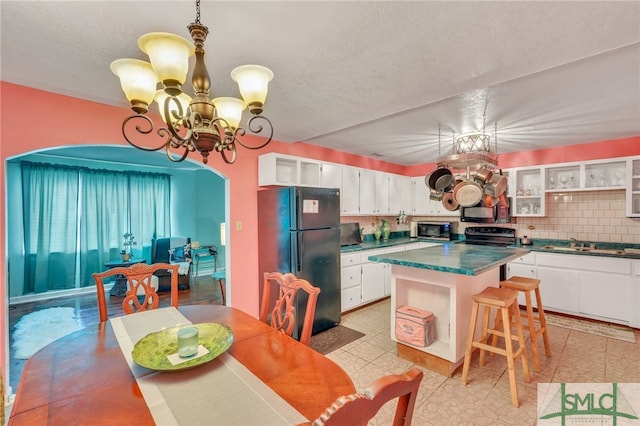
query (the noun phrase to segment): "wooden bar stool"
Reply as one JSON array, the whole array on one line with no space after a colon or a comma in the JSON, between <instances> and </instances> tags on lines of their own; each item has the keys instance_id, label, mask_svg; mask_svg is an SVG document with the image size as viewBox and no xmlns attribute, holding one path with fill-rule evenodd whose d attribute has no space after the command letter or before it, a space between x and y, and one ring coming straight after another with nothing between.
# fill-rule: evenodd
<instances>
[{"instance_id":1,"label":"wooden bar stool","mask_svg":"<svg viewBox=\"0 0 640 426\"><path fill-rule=\"evenodd\" d=\"M515 373L515 363L519 357L522 361L522 365L526 383L531 381L527 358L525 344L520 317L517 313L518 307L516 291L502 288L488 287L479 293L472 296L473 301L471 318L462 374L462 383L466 386L471 360L471 356L474 348L480 349L479 363L482 367L485 363L486 352L502 355L507 358L512 404L519 408L519 403ZM488 328L492 308L495 308L502 318L502 323L508 324L512 313L514 314L516 335L512 335L510 327L506 327L502 330ZM478 339L474 339L478 315L480 306L484 306L483 313L482 334ZM499 336L504 338L505 348L494 346L488 343L489 336ZM514 350L512 340L518 342L518 348Z\"/></svg>"},{"instance_id":2,"label":"wooden bar stool","mask_svg":"<svg viewBox=\"0 0 640 426\"><path fill-rule=\"evenodd\" d=\"M540 365L537 346L537 337L542 336L547 357L551 357L551 352L544 312L539 289L540 280L518 276L513 276L507 280L501 282L501 287L508 289L519 291L524 293L526 304L526 313L521 314L522 318L526 318L527 322L524 327L529 329L529 335L534 368L535 372L540 372ZM531 294L534 290L537 304L538 315L534 315ZM494 344L498 337L494 337Z\"/></svg>"}]
</instances>

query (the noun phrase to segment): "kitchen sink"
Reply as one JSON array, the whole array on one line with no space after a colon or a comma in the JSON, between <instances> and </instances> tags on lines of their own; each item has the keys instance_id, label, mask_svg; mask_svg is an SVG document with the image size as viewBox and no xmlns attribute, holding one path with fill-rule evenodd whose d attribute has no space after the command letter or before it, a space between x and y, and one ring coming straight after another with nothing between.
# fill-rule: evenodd
<instances>
[{"instance_id":1,"label":"kitchen sink","mask_svg":"<svg viewBox=\"0 0 640 426\"><path fill-rule=\"evenodd\" d=\"M584 252L604 254L619 255L623 255L627 253L624 250L612 249L602 249L587 247L579 247L561 246L548 245L541 247L544 249L571 252Z\"/></svg>"}]
</instances>

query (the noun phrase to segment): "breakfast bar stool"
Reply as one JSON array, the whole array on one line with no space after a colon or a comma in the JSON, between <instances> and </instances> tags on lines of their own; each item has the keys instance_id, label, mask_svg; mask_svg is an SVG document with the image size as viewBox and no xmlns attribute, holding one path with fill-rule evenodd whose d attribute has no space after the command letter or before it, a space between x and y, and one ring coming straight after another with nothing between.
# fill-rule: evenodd
<instances>
[{"instance_id":1,"label":"breakfast bar stool","mask_svg":"<svg viewBox=\"0 0 640 426\"><path fill-rule=\"evenodd\" d=\"M547 357L551 357L551 352L546 323L539 287L540 281L539 279L530 278L518 276L513 276L508 279L501 282L501 287L504 288L523 292L526 300L526 313L520 316L527 319L526 327L529 331L530 340L534 369L536 372L540 372L540 365L537 346L537 337L542 336ZM534 317L531 294L534 290L537 304L538 315ZM494 343L497 338L498 337L494 337Z\"/></svg>"},{"instance_id":2,"label":"breakfast bar stool","mask_svg":"<svg viewBox=\"0 0 640 426\"><path fill-rule=\"evenodd\" d=\"M518 309L517 298L517 292L512 290L494 287L488 287L479 293L472 296L473 301L471 317L462 374L462 383L466 386L471 360L471 356L474 348L480 349L479 363L482 367L485 363L486 351L505 356L507 359L512 405L519 408L519 403L515 373L515 363L520 357L522 364L525 380L528 384L531 380L527 359L525 343L520 316L516 314ZM516 336L512 335L510 327L505 327L503 331L489 328L491 308L495 308L502 319L502 323L507 324L512 313L514 314ZM483 313L482 333L478 339L474 339L480 305L484 308ZM488 343L489 336L499 336L504 338L505 348L494 346ZM518 348L514 350L512 340L518 342Z\"/></svg>"}]
</instances>

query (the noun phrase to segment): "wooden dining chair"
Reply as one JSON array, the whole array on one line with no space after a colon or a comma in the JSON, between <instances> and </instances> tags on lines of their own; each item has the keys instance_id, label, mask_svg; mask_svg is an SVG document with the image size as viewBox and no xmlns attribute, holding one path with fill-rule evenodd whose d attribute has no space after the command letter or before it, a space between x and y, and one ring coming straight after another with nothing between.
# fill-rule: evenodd
<instances>
[{"instance_id":1,"label":"wooden dining chair","mask_svg":"<svg viewBox=\"0 0 640 426\"><path fill-rule=\"evenodd\" d=\"M370 420L374 418L382 406L391 400L398 399L392 426L410 426L412 421L413 413L420 383L423 377L423 372L416 367L412 367L400 375L389 375L381 377L363 392L340 397L316 419L311 422L304 423L298 426L310 425L315 426L366 426Z\"/></svg>"},{"instance_id":2,"label":"wooden dining chair","mask_svg":"<svg viewBox=\"0 0 640 426\"><path fill-rule=\"evenodd\" d=\"M292 336L296 322L295 323L296 314L294 301L298 290L306 291L308 296L301 333L299 339L300 342L308 346L310 341L315 314L317 299L320 292L320 288L314 286L305 279L301 279L290 273L283 274L279 272L266 272L264 276L263 292L260 309L260 320L283 332L288 335ZM278 285L279 293L272 310L270 307L272 302L271 297L271 288L274 281Z\"/></svg>"},{"instance_id":3,"label":"wooden dining chair","mask_svg":"<svg viewBox=\"0 0 640 426\"><path fill-rule=\"evenodd\" d=\"M127 281L127 291L122 303L123 310L125 314L129 314L140 311L157 308L159 304L159 297L152 283L155 271L167 270L171 272L170 282L171 290L171 306L178 307L178 264L158 263L153 264L140 263L127 267L119 267L113 268L101 273L96 273L92 274L96 284L100 322L105 322L108 318L107 307L104 285L105 278L113 278L124 277Z\"/></svg>"}]
</instances>

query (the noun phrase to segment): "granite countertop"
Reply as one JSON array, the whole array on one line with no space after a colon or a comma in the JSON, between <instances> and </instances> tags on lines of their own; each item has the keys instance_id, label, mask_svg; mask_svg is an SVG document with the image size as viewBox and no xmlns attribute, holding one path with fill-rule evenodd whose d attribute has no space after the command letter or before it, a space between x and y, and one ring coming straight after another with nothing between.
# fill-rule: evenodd
<instances>
[{"instance_id":1,"label":"granite countertop","mask_svg":"<svg viewBox=\"0 0 640 426\"><path fill-rule=\"evenodd\" d=\"M399 245L404 245L413 243L424 242L437 243L441 244L449 241L429 239L421 239L406 237L399 237L397 238L391 238L387 240L371 241L365 241L359 244L344 246L341 247L341 253L343 253L359 251L375 249L391 247Z\"/></svg>"},{"instance_id":2,"label":"granite countertop","mask_svg":"<svg viewBox=\"0 0 640 426\"><path fill-rule=\"evenodd\" d=\"M368 256L369 260L417 268L466 275L477 275L488 270L499 266L528 253L529 249L519 248L507 248L460 244L453 242L447 242L436 246L381 255Z\"/></svg>"},{"instance_id":3,"label":"granite countertop","mask_svg":"<svg viewBox=\"0 0 640 426\"><path fill-rule=\"evenodd\" d=\"M565 240L533 239L531 245L521 245L518 239L518 243L507 248L523 248L535 252L542 252L560 254L567 254L585 256L594 256L628 259L640 259L640 245L636 244L600 242L595 242L596 250L576 251L561 249L569 247L569 242ZM632 249L639 252L629 253L623 252L626 249ZM549 248L551 247L559 247L560 249ZM585 243L588 247L589 242Z\"/></svg>"}]
</instances>

